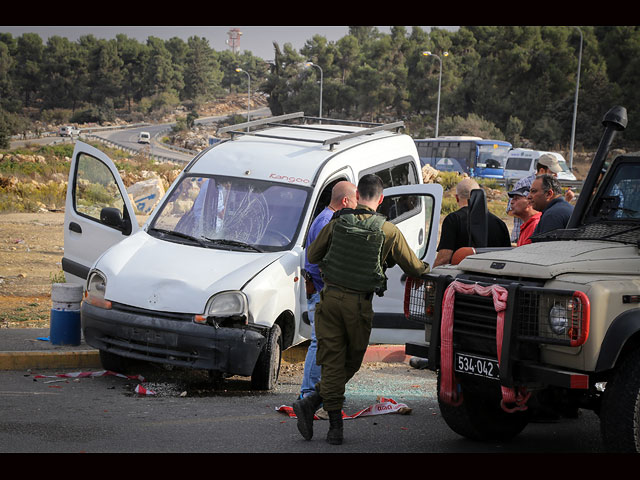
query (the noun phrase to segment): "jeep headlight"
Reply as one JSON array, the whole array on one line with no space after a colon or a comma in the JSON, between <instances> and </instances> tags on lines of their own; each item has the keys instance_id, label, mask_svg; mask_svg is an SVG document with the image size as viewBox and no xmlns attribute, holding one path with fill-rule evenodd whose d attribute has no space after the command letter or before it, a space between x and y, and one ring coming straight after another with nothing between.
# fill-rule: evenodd
<instances>
[{"instance_id":1,"label":"jeep headlight","mask_svg":"<svg viewBox=\"0 0 640 480\"><path fill-rule=\"evenodd\" d=\"M245 325L248 320L248 301L246 296L243 292L237 291L228 291L219 293L210 298L205 309L204 315L197 315L193 318L195 323L205 323L209 324L215 322L216 326L227 319L238 320Z\"/></svg>"},{"instance_id":2,"label":"jeep headlight","mask_svg":"<svg viewBox=\"0 0 640 480\"><path fill-rule=\"evenodd\" d=\"M85 300L92 305L102 308L109 309L113 306L110 301L105 300L106 284L106 279L102 273L98 271L92 271L89 276L87 283L87 288L85 294Z\"/></svg>"},{"instance_id":3,"label":"jeep headlight","mask_svg":"<svg viewBox=\"0 0 640 480\"><path fill-rule=\"evenodd\" d=\"M558 335L564 335L567 331L569 323L569 319L567 314L567 310L564 305L558 304L554 304L552 308L549 311L548 319L550 327L553 332Z\"/></svg>"}]
</instances>

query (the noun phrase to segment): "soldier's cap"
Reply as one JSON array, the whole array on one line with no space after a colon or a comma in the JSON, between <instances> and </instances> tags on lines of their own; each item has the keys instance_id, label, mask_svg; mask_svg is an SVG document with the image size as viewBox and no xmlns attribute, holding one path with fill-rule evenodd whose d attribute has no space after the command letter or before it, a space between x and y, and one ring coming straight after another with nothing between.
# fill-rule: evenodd
<instances>
[{"instance_id":1,"label":"soldier's cap","mask_svg":"<svg viewBox=\"0 0 640 480\"><path fill-rule=\"evenodd\" d=\"M556 157L550 154L543 154L538 158L537 163L548 168L550 172L556 173L560 173L562 170Z\"/></svg>"},{"instance_id":2,"label":"soldier's cap","mask_svg":"<svg viewBox=\"0 0 640 480\"><path fill-rule=\"evenodd\" d=\"M508 191L508 196L511 197L520 196L527 197L529 194L529 188L525 186L513 190L509 192Z\"/></svg>"}]
</instances>

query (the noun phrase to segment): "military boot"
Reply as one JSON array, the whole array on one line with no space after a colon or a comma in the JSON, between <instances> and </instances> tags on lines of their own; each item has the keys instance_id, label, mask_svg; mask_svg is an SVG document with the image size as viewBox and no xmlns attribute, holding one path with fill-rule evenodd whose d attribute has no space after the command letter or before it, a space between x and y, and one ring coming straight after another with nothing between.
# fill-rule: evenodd
<instances>
[{"instance_id":1,"label":"military boot","mask_svg":"<svg viewBox=\"0 0 640 480\"><path fill-rule=\"evenodd\" d=\"M297 427L302 436L306 440L310 440L313 435L313 427L314 415L316 411L322 403L322 399L318 393L315 392L299 400L296 400L293 404L293 409L297 419Z\"/></svg>"},{"instance_id":2,"label":"military boot","mask_svg":"<svg viewBox=\"0 0 640 480\"><path fill-rule=\"evenodd\" d=\"M330 425L326 440L329 444L336 445L342 444L343 438L343 424L342 411L340 410L328 411L329 417L329 423Z\"/></svg>"}]
</instances>

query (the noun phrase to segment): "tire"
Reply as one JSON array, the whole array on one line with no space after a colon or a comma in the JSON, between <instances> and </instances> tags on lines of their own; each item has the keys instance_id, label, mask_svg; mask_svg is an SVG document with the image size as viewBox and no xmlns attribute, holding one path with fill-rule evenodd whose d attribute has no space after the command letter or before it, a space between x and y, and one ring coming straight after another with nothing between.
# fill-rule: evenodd
<instances>
[{"instance_id":1,"label":"tire","mask_svg":"<svg viewBox=\"0 0 640 480\"><path fill-rule=\"evenodd\" d=\"M112 371L116 373L125 373L129 370L130 363L129 359L123 357L104 350L99 350L100 359L102 366L105 370Z\"/></svg>"},{"instance_id":2,"label":"tire","mask_svg":"<svg viewBox=\"0 0 640 480\"><path fill-rule=\"evenodd\" d=\"M279 325L274 324L268 335L267 341L259 356L251 376L251 388L255 390L272 390L276 385L280 370L282 347L282 335Z\"/></svg>"},{"instance_id":3,"label":"tire","mask_svg":"<svg viewBox=\"0 0 640 480\"><path fill-rule=\"evenodd\" d=\"M462 385L463 401L459 406L453 406L440 401L440 374L438 374L438 401L441 414L449 427L458 434L466 438L477 441L485 442L508 441L518 435L529 423L531 415L529 410L510 413L503 411L500 405L501 397L499 388L491 388L473 383L461 381Z\"/></svg>"},{"instance_id":4,"label":"tire","mask_svg":"<svg viewBox=\"0 0 640 480\"><path fill-rule=\"evenodd\" d=\"M608 381L603 396L600 412L600 423L602 440L606 450L610 452L625 453L640 453L640 350L635 350L623 360L610 381Z\"/></svg>"}]
</instances>

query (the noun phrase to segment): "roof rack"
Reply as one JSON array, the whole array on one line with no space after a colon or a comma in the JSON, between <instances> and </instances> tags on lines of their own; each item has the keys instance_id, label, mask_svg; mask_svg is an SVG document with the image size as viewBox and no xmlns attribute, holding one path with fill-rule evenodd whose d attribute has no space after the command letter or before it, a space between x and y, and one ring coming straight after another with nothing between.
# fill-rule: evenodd
<instances>
[{"instance_id":1,"label":"roof rack","mask_svg":"<svg viewBox=\"0 0 640 480\"><path fill-rule=\"evenodd\" d=\"M233 141L236 135L249 135L261 137L302 141L327 145L332 151L334 146L345 140L356 137L372 134L379 131L393 131L397 132L404 127L404 122L401 121L388 124L379 124L368 122L363 122L343 120L338 120L316 117L306 117L302 111L294 113L272 117L268 117L221 128L216 132L219 134L230 133ZM350 132L345 134L343 130L334 130L318 127L315 128L318 130L339 133L341 134L325 140L316 140L291 136L280 136L265 134L254 131L250 131L250 127L269 126L285 126L293 128L315 129L309 124L300 125L282 124L281 122L293 119L312 120L322 122L327 122L333 124L342 124L358 126L367 125L369 127L362 130ZM246 128L246 131L240 130Z\"/></svg>"}]
</instances>

